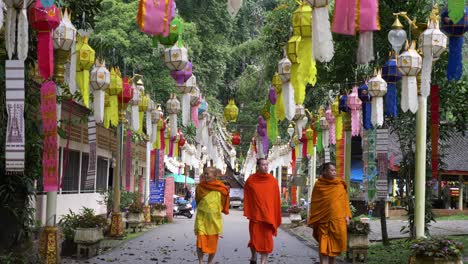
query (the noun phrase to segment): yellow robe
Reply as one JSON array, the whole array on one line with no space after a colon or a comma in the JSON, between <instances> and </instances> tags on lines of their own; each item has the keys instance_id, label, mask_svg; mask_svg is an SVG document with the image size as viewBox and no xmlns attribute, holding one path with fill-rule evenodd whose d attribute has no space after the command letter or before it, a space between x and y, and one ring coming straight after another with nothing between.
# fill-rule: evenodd
<instances>
[{"instance_id":1,"label":"yellow robe","mask_svg":"<svg viewBox=\"0 0 468 264\"><path fill-rule=\"evenodd\" d=\"M221 232L222 234L222 218L221 214L222 208L221 197L221 193L217 191L210 191L200 202L197 206L197 213L195 221L195 233L197 236L197 247L202 249L204 253L212 254L216 253L218 237Z\"/></svg>"}]
</instances>

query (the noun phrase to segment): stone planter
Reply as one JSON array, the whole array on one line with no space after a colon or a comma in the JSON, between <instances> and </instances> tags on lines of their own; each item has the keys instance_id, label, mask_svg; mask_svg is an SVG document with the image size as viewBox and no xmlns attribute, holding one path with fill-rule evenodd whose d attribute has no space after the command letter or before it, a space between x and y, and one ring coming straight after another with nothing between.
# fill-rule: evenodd
<instances>
[{"instance_id":1,"label":"stone planter","mask_svg":"<svg viewBox=\"0 0 468 264\"><path fill-rule=\"evenodd\" d=\"M136 229L138 226L141 230L141 226L144 221L144 214L142 213L128 213L127 217L127 221L128 227L133 229L133 231L134 233Z\"/></svg>"},{"instance_id":2,"label":"stone planter","mask_svg":"<svg viewBox=\"0 0 468 264\"><path fill-rule=\"evenodd\" d=\"M152 215L155 216L162 217L166 217L167 215L167 214L166 210L154 210Z\"/></svg>"},{"instance_id":3,"label":"stone planter","mask_svg":"<svg viewBox=\"0 0 468 264\"><path fill-rule=\"evenodd\" d=\"M99 228L77 228L75 232L74 241L75 243L80 244L93 244L98 242L103 239L103 233L101 229Z\"/></svg>"},{"instance_id":4,"label":"stone planter","mask_svg":"<svg viewBox=\"0 0 468 264\"><path fill-rule=\"evenodd\" d=\"M413 256L414 264L463 264L463 260L461 259L449 259L439 258L429 257Z\"/></svg>"},{"instance_id":5,"label":"stone planter","mask_svg":"<svg viewBox=\"0 0 468 264\"><path fill-rule=\"evenodd\" d=\"M348 233L348 248L367 248L369 244L368 237L368 235L360 234L356 234Z\"/></svg>"}]
</instances>

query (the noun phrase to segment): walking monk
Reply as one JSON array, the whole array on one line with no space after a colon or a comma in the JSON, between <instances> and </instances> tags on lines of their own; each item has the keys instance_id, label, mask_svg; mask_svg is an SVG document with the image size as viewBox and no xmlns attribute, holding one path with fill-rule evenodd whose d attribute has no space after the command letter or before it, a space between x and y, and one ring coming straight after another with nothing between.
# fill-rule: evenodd
<instances>
[{"instance_id":1,"label":"walking monk","mask_svg":"<svg viewBox=\"0 0 468 264\"><path fill-rule=\"evenodd\" d=\"M203 263L204 254L209 254L208 263L211 264L216 254L218 238L222 231L222 219L221 212L225 214L229 214L229 193L227 187L220 181L216 179L217 173L217 169L212 167L205 168L205 169L201 178L201 182L197 187L195 197L197 205L197 213L195 221L195 235L197 235L197 253L199 261L199 264Z\"/></svg>"},{"instance_id":2,"label":"walking monk","mask_svg":"<svg viewBox=\"0 0 468 264\"><path fill-rule=\"evenodd\" d=\"M313 236L319 242L320 264L331 264L335 263L335 257L339 255L347 250L347 225L351 216L346 184L342 179L336 177L336 169L333 163L325 163L322 167L322 175L315 184L313 190L311 200L310 212L308 220L308 225L313 228Z\"/></svg>"},{"instance_id":3,"label":"walking monk","mask_svg":"<svg viewBox=\"0 0 468 264\"><path fill-rule=\"evenodd\" d=\"M251 250L252 255L250 263L256 264L257 258L257 252L261 254L261 263L265 264L269 253L273 252L273 236L277 236L277 230L281 223L281 211L279 187L277 182L273 176L268 173L268 163L266 159L262 158L257 160L257 172L249 177L246 182L244 188L244 214L249 220L249 226L250 240L248 246Z\"/></svg>"}]
</instances>

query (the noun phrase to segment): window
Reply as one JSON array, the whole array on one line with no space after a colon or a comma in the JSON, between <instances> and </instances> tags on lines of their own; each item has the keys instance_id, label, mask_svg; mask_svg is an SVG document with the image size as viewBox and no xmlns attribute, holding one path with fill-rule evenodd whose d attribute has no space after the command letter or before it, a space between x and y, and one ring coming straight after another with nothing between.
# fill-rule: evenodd
<instances>
[{"instance_id":1,"label":"window","mask_svg":"<svg viewBox=\"0 0 468 264\"><path fill-rule=\"evenodd\" d=\"M108 188L107 184L108 166L108 159L102 157L98 157L97 164L97 181L96 188L97 192L103 192L107 190Z\"/></svg>"},{"instance_id":2,"label":"window","mask_svg":"<svg viewBox=\"0 0 468 264\"><path fill-rule=\"evenodd\" d=\"M83 193L92 192L94 191L95 175L88 175L89 158L89 154L87 153L82 153L81 173L81 192Z\"/></svg>"},{"instance_id":3,"label":"window","mask_svg":"<svg viewBox=\"0 0 468 264\"><path fill-rule=\"evenodd\" d=\"M68 192L66 193L74 192L78 192L79 177L80 165L80 151L68 150L68 158L66 161L66 150L63 156L64 160L62 165L64 166L63 177L63 181L62 192Z\"/></svg>"}]
</instances>

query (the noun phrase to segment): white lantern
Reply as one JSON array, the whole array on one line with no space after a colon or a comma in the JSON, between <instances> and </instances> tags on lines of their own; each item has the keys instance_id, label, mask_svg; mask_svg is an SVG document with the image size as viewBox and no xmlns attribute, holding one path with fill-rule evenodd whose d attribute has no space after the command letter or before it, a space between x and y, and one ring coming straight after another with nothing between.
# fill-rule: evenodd
<instances>
[{"instance_id":1,"label":"white lantern","mask_svg":"<svg viewBox=\"0 0 468 264\"><path fill-rule=\"evenodd\" d=\"M109 70L105 66L105 61L103 60L97 59L93 68L90 74L90 85L93 89L94 101L93 100L94 106L94 115L96 123L102 123L104 119L105 90L109 87L110 83L110 74Z\"/></svg>"},{"instance_id":2,"label":"white lantern","mask_svg":"<svg viewBox=\"0 0 468 264\"><path fill-rule=\"evenodd\" d=\"M171 137L177 135L177 115L180 110L180 103L175 94L171 94L171 98L167 101L166 106L166 111L168 112L169 116L171 135Z\"/></svg>"},{"instance_id":3,"label":"white lantern","mask_svg":"<svg viewBox=\"0 0 468 264\"><path fill-rule=\"evenodd\" d=\"M422 59L415 49L415 42L413 41L411 45L407 51L401 54L398 58L397 62L398 70L403 74L402 79L401 106L403 113L409 110L413 113L417 112L418 107L417 90L417 82L416 75L421 71L422 65Z\"/></svg>"},{"instance_id":4,"label":"white lantern","mask_svg":"<svg viewBox=\"0 0 468 264\"><path fill-rule=\"evenodd\" d=\"M76 35L77 31L73 24L71 23L70 16L67 9L65 9L65 10L62 14L62 18L59 26L55 29L53 33L54 47L55 49L59 49L69 51L71 50L72 46L76 41Z\"/></svg>"},{"instance_id":5,"label":"white lantern","mask_svg":"<svg viewBox=\"0 0 468 264\"><path fill-rule=\"evenodd\" d=\"M143 94L140 92L145 90L144 89L142 81L140 80L139 79L137 83L134 79L132 82L133 96L131 100L130 99L131 111L132 127L134 131L138 131L139 129L139 104L141 103Z\"/></svg>"},{"instance_id":6,"label":"white lantern","mask_svg":"<svg viewBox=\"0 0 468 264\"><path fill-rule=\"evenodd\" d=\"M383 97L387 91L387 84L381 75L381 70L375 71L375 76L368 81L368 90L372 98L372 116L371 121L374 126L383 126Z\"/></svg>"},{"instance_id":7,"label":"white lantern","mask_svg":"<svg viewBox=\"0 0 468 264\"><path fill-rule=\"evenodd\" d=\"M295 113L294 89L290 83L291 71L292 62L285 56L282 60L279 61L278 66L278 73L281 79L282 83L282 93L285 110L285 115L287 119L291 121L294 117Z\"/></svg>"},{"instance_id":8,"label":"white lantern","mask_svg":"<svg viewBox=\"0 0 468 264\"><path fill-rule=\"evenodd\" d=\"M406 32L407 31L403 30L403 26L399 20L397 15L394 24L393 22L392 29L389 31L388 35L388 39L391 45L392 45L392 49L397 53L395 54L399 54L401 49L405 42L407 38Z\"/></svg>"},{"instance_id":9,"label":"white lantern","mask_svg":"<svg viewBox=\"0 0 468 264\"><path fill-rule=\"evenodd\" d=\"M172 47L166 49L164 53L164 62L169 69L172 70L183 70L185 67L188 61L188 52L186 48L184 47L179 47L176 42L176 44Z\"/></svg>"}]
</instances>

